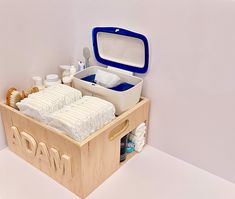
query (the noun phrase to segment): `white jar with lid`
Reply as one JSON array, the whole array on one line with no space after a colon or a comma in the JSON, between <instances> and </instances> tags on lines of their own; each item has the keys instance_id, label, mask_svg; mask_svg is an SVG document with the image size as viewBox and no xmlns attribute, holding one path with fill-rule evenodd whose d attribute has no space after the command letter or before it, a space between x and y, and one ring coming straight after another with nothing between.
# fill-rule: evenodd
<instances>
[{"instance_id":1,"label":"white jar with lid","mask_svg":"<svg viewBox=\"0 0 235 199\"><path fill-rule=\"evenodd\" d=\"M46 76L46 80L44 81L45 87L48 87L53 86L59 84L61 84L61 80L60 80L58 75L56 74L50 74Z\"/></svg>"}]
</instances>

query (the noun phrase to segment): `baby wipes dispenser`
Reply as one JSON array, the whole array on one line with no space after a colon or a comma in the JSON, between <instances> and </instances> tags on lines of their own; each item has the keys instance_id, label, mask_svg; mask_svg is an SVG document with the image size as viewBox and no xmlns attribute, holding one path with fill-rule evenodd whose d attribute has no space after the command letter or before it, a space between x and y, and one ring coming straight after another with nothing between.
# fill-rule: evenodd
<instances>
[{"instance_id":1,"label":"baby wipes dispenser","mask_svg":"<svg viewBox=\"0 0 235 199\"><path fill-rule=\"evenodd\" d=\"M92 66L76 74L73 79L73 86L81 91L85 95L92 95L104 99L113 103L116 109L116 116L121 114L139 102L141 94L143 82L143 79L132 75L136 73L142 74L147 72L149 61L149 47L147 39L144 35L120 28L112 27L97 27L92 30L93 48L94 54L97 61L107 67L96 66ZM117 75L120 79L120 84L110 88L99 85L95 83L96 74L100 71L110 72Z\"/></svg>"}]
</instances>

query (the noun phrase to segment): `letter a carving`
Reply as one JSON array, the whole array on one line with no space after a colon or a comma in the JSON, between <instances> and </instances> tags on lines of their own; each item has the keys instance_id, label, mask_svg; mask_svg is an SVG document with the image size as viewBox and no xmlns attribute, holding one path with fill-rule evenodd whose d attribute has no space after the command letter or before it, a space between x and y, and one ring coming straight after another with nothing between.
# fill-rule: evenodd
<instances>
[{"instance_id":1,"label":"letter a carving","mask_svg":"<svg viewBox=\"0 0 235 199\"><path fill-rule=\"evenodd\" d=\"M12 126L11 129L11 135L12 137L11 138L13 146L13 147L17 147L21 148L22 144L21 143L21 138L20 134L18 130L15 126Z\"/></svg>"}]
</instances>

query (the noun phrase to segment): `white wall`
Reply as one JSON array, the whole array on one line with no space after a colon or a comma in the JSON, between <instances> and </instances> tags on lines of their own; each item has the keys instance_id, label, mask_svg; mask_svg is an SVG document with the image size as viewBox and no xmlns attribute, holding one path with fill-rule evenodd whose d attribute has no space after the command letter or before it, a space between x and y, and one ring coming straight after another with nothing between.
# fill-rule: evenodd
<instances>
[{"instance_id":1,"label":"white wall","mask_svg":"<svg viewBox=\"0 0 235 199\"><path fill-rule=\"evenodd\" d=\"M235 158L234 154L235 148L234 142L235 138L235 124L234 120L235 110L235 28L234 24L235 14L235 1L223 0L204 0L200 1L196 0L184 1L165 1L154 6L156 11L152 8L148 17L156 20L148 23L153 40L152 42L152 62L150 74L146 77L145 92L152 100L151 124L150 133L150 144L160 149L209 171L234 182L235 178L234 172L235 166ZM151 82L154 82L154 86L151 86ZM151 23L155 27L150 27Z\"/></svg>"},{"instance_id":2,"label":"white wall","mask_svg":"<svg viewBox=\"0 0 235 199\"><path fill-rule=\"evenodd\" d=\"M144 94L152 100L149 143L153 146L218 175L235 182L235 157L233 153L235 149L235 124L233 120L235 109L235 28L234 24L235 12L235 1L229 0L132 0L127 1L121 0L117 1L99 0L95 1L87 0L82 2L74 0L34 1L28 0L20 1L0 0L0 22L1 32L0 39L1 97L8 86L17 84L23 87L29 84L29 77L33 74L43 74L54 71L59 63L69 63L81 56L81 49L86 45L90 46L91 38L90 31L93 26L118 26L144 33L148 36L151 48L151 55L150 70L145 77Z\"/></svg>"},{"instance_id":3,"label":"white wall","mask_svg":"<svg viewBox=\"0 0 235 199\"><path fill-rule=\"evenodd\" d=\"M67 1L37 1L25 0L21 1L9 0L0 0L0 95L1 99L5 99L5 94L8 88L13 86L19 89L25 89L31 85L31 77L35 75L39 75L43 76L48 73L57 72L58 64L67 64L73 61L72 59L74 44L74 38L78 36L74 30L75 23L74 15L70 12L74 5L67 3ZM5 140L2 131L2 126L0 126L0 149L6 146Z\"/></svg>"}]
</instances>

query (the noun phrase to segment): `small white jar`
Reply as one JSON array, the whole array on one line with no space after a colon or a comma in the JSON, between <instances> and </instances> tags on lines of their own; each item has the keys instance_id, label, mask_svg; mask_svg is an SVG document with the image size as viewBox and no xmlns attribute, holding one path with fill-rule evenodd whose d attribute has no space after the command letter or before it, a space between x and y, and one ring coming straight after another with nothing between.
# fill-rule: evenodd
<instances>
[{"instance_id":1,"label":"small white jar","mask_svg":"<svg viewBox=\"0 0 235 199\"><path fill-rule=\"evenodd\" d=\"M44 82L45 87L48 87L53 86L59 84L61 84L61 80L60 80L58 75L56 74L50 74L46 76L46 80Z\"/></svg>"},{"instance_id":2,"label":"small white jar","mask_svg":"<svg viewBox=\"0 0 235 199\"><path fill-rule=\"evenodd\" d=\"M76 67L72 65L70 68L70 75L73 76L75 75L77 71Z\"/></svg>"},{"instance_id":3,"label":"small white jar","mask_svg":"<svg viewBox=\"0 0 235 199\"><path fill-rule=\"evenodd\" d=\"M42 77L38 76L33 76L32 78L33 82L33 86L38 87L39 91L40 90L44 89L43 81Z\"/></svg>"}]
</instances>

